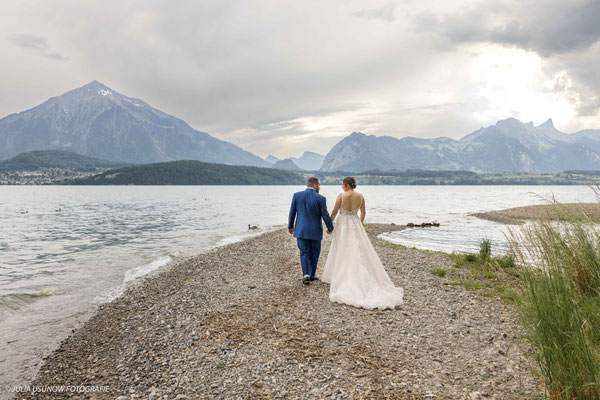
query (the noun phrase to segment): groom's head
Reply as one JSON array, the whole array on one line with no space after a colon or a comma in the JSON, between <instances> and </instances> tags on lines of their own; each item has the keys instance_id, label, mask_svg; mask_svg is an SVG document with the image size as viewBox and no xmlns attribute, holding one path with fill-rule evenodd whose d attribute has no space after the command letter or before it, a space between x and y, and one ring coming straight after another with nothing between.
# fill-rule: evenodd
<instances>
[{"instance_id":1,"label":"groom's head","mask_svg":"<svg viewBox=\"0 0 600 400\"><path fill-rule=\"evenodd\" d=\"M314 188L317 193L319 192L320 188L320 182L318 178L316 177L310 177L307 182L307 187Z\"/></svg>"}]
</instances>

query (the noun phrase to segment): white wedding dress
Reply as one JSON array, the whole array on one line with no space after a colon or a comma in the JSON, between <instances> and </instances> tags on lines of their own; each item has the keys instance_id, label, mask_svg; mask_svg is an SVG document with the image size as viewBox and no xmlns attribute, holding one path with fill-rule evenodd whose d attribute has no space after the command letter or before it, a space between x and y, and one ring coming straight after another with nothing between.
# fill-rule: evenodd
<instances>
[{"instance_id":1,"label":"white wedding dress","mask_svg":"<svg viewBox=\"0 0 600 400\"><path fill-rule=\"evenodd\" d=\"M335 224L335 228L332 234L332 241L322 277L323 281L330 284L330 301L370 309L380 309L393 308L403 303L404 288L394 286L368 237L363 225L357 213L360 207L352 211L344 210L341 205ZM363 201L361 193L361 206Z\"/></svg>"}]
</instances>

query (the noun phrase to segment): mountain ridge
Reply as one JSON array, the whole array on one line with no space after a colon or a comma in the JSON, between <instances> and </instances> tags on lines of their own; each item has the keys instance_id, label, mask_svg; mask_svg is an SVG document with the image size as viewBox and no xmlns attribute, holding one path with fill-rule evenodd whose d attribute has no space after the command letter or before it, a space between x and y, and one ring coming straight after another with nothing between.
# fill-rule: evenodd
<instances>
[{"instance_id":1,"label":"mountain ridge","mask_svg":"<svg viewBox=\"0 0 600 400\"><path fill-rule=\"evenodd\" d=\"M319 170L321 167L326 156L310 151L306 151L299 157L290 157L295 164L302 169L307 170Z\"/></svg>"},{"instance_id":2,"label":"mountain ridge","mask_svg":"<svg viewBox=\"0 0 600 400\"><path fill-rule=\"evenodd\" d=\"M237 165L269 166L265 160L230 143L193 128L184 121L152 107L141 99L125 96L97 81L93 81L85 85L54 97L32 108L0 119L0 159L5 159L26 151L37 150L65 150L106 160L139 163L188 159Z\"/></svg>"},{"instance_id":3,"label":"mountain ridge","mask_svg":"<svg viewBox=\"0 0 600 400\"><path fill-rule=\"evenodd\" d=\"M58 150L43 150L39 151L33 151L21 153L9 159L0 161L0 172L27 171L34 171L46 168L53 168L70 169L86 171L93 170L100 168L116 168L126 166L131 164L121 162L109 161L86 156L71 152Z\"/></svg>"},{"instance_id":4,"label":"mountain ridge","mask_svg":"<svg viewBox=\"0 0 600 400\"><path fill-rule=\"evenodd\" d=\"M285 158L287 159L280 160L276 162L272 165L272 168L293 171L301 171L301 168L296 164L292 158Z\"/></svg>"},{"instance_id":5,"label":"mountain ridge","mask_svg":"<svg viewBox=\"0 0 600 400\"><path fill-rule=\"evenodd\" d=\"M206 163L195 160L179 160L175 161L135 165L109 170L102 173L84 178L61 181L59 184L76 185L300 185L306 182L304 177L301 173L276 169L267 167L260 167Z\"/></svg>"},{"instance_id":6,"label":"mountain ridge","mask_svg":"<svg viewBox=\"0 0 600 400\"><path fill-rule=\"evenodd\" d=\"M546 172L553 173L571 169L584 170L600 170L600 130L587 130L569 134L557 131L551 118L536 127L532 122L523 123L514 118L499 121L494 125L479 129L464 136L458 140L447 137L427 139L409 137L397 138L390 136L377 136L354 132L336 144L326 156L321 171L346 170L352 172L360 172L374 169L389 170L424 169L429 170L463 170L486 173L509 172Z\"/></svg>"}]
</instances>

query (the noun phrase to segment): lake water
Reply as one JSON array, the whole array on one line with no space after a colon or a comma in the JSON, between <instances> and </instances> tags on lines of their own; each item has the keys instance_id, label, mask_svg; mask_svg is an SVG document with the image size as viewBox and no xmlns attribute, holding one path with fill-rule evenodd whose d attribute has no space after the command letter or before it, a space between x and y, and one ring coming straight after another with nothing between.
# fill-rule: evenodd
<instances>
[{"instance_id":1,"label":"lake water","mask_svg":"<svg viewBox=\"0 0 600 400\"><path fill-rule=\"evenodd\" d=\"M285 186L0 186L0 392L8 385L25 384L35 373L42 356L90 316L97 305L115 298L128 283L174 260L286 225L291 195L303 187ZM584 186L360 186L367 205L367 222L404 224L437 221L442 225L438 228L412 229L382 235L392 242L420 248L448 251L477 251L480 238L491 238L495 249L502 250L505 229L503 225L470 217L471 213L546 202L553 195L562 202L595 201L594 191ZM323 186L321 191L327 198L330 211L340 190L339 186ZM259 226L257 230L248 231L248 224Z\"/></svg>"}]
</instances>

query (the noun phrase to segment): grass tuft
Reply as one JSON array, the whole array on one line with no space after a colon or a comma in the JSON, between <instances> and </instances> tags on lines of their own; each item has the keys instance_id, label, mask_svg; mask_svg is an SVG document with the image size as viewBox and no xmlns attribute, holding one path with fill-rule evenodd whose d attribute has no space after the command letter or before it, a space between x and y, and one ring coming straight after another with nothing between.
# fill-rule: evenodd
<instances>
[{"instance_id":1,"label":"grass tuft","mask_svg":"<svg viewBox=\"0 0 600 400\"><path fill-rule=\"evenodd\" d=\"M408 247L403 245L391 243L389 243L385 244L385 248L386 247L397 250L405 250L409 249Z\"/></svg>"},{"instance_id":2,"label":"grass tuft","mask_svg":"<svg viewBox=\"0 0 600 400\"><path fill-rule=\"evenodd\" d=\"M491 245L491 240L489 239L483 239L480 243L480 259L483 261L489 261L491 256L491 250L492 252Z\"/></svg>"},{"instance_id":3,"label":"grass tuft","mask_svg":"<svg viewBox=\"0 0 600 400\"><path fill-rule=\"evenodd\" d=\"M442 268L435 268L430 270L430 273L437 276L441 277L445 277L447 272L447 270Z\"/></svg>"},{"instance_id":4,"label":"grass tuft","mask_svg":"<svg viewBox=\"0 0 600 400\"><path fill-rule=\"evenodd\" d=\"M471 253L468 253L464 255L464 260L468 262L475 262L477 260L477 256L476 255Z\"/></svg>"},{"instance_id":5,"label":"grass tuft","mask_svg":"<svg viewBox=\"0 0 600 400\"><path fill-rule=\"evenodd\" d=\"M458 279L447 283L447 285L454 286L461 286L471 290L475 290L482 289L487 286L485 286L485 284L479 281L471 279Z\"/></svg>"},{"instance_id":6,"label":"grass tuft","mask_svg":"<svg viewBox=\"0 0 600 400\"><path fill-rule=\"evenodd\" d=\"M550 399L600 400L600 230L588 220L582 220L580 215L569 215L569 210L556 203L554 208L561 213L557 223L546 220L536 221L518 233L512 232L513 247L520 263L528 264L530 268L523 276L526 286L520 305L522 321L545 381L547 394Z\"/></svg>"}]
</instances>

